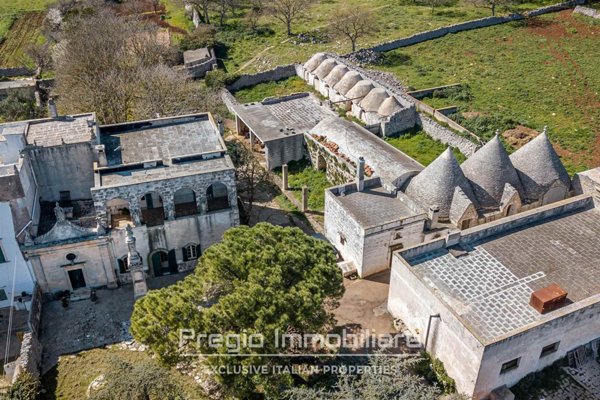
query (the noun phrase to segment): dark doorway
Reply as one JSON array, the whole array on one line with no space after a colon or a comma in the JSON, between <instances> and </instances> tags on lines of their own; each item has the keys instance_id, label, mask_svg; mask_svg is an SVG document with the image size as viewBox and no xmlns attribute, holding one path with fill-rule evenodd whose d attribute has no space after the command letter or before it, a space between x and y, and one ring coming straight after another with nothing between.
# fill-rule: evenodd
<instances>
[{"instance_id":1,"label":"dark doorway","mask_svg":"<svg viewBox=\"0 0 600 400\"><path fill-rule=\"evenodd\" d=\"M76 269L72 270L69 270L68 273L71 284L73 290L76 290L80 288L86 287L86 283L84 278L83 271L82 269Z\"/></svg>"},{"instance_id":2,"label":"dark doorway","mask_svg":"<svg viewBox=\"0 0 600 400\"><path fill-rule=\"evenodd\" d=\"M177 273L177 263L174 250L169 251L169 253L161 250L154 253L150 256L150 260L151 266L155 277L160 276L168 274Z\"/></svg>"}]
</instances>

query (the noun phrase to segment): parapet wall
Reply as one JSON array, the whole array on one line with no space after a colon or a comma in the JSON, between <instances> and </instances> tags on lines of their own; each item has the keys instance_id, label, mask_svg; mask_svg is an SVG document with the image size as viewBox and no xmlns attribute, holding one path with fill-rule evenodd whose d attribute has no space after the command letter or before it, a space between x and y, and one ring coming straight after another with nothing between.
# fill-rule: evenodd
<instances>
[{"instance_id":1,"label":"parapet wall","mask_svg":"<svg viewBox=\"0 0 600 400\"><path fill-rule=\"evenodd\" d=\"M235 91L247 87L253 86L264 82L282 80L297 75L296 70L296 64L289 64L282 66L278 66L273 69L253 74L243 74L233 83L226 88L230 91Z\"/></svg>"},{"instance_id":2,"label":"parapet wall","mask_svg":"<svg viewBox=\"0 0 600 400\"><path fill-rule=\"evenodd\" d=\"M483 18L464 22L427 31L418 33L407 37L385 42L366 49L380 52L385 52L442 37L450 33L456 33L464 31L483 28L524 19L575 7L576 5L583 4L586 0L573 0L540 8L521 14L512 14L508 16L496 16Z\"/></svg>"},{"instance_id":3,"label":"parapet wall","mask_svg":"<svg viewBox=\"0 0 600 400\"><path fill-rule=\"evenodd\" d=\"M13 68L0 68L0 77L9 77L28 76L32 76L36 74L36 71L32 69L25 67L17 67Z\"/></svg>"}]
</instances>

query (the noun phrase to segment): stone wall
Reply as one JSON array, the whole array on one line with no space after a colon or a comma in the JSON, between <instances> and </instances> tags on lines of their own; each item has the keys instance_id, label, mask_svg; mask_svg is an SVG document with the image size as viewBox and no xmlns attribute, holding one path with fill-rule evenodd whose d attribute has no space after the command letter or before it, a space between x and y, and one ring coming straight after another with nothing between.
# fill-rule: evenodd
<instances>
[{"instance_id":1,"label":"stone wall","mask_svg":"<svg viewBox=\"0 0 600 400\"><path fill-rule=\"evenodd\" d=\"M596 19L600 19L600 10L597 10L592 8L581 6L576 6L573 12L576 13L588 16Z\"/></svg>"},{"instance_id":2,"label":"stone wall","mask_svg":"<svg viewBox=\"0 0 600 400\"><path fill-rule=\"evenodd\" d=\"M220 93L220 95L221 99L227 108L230 113L235 115L234 108L236 106L240 104L230 91L226 89L222 89Z\"/></svg>"},{"instance_id":3,"label":"stone wall","mask_svg":"<svg viewBox=\"0 0 600 400\"><path fill-rule=\"evenodd\" d=\"M479 146L466 138L459 135L426 116L420 113L419 118L419 124L425 133L426 132L432 138L452 147L458 148L462 154L468 157L475 153Z\"/></svg>"},{"instance_id":4,"label":"stone wall","mask_svg":"<svg viewBox=\"0 0 600 400\"><path fill-rule=\"evenodd\" d=\"M333 153L327 148L313 138L310 134L306 133L304 137L306 141L309 157L312 164L315 168L325 168L326 172L327 180L334 185L340 185L352 181L356 175L356 167L354 163L343 159L337 155Z\"/></svg>"},{"instance_id":5,"label":"stone wall","mask_svg":"<svg viewBox=\"0 0 600 400\"><path fill-rule=\"evenodd\" d=\"M36 74L36 71L25 67L16 67L14 68L0 68L0 77L9 77L28 76L32 76Z\"/></svg>"},{"instance_id":6,"label":"stone wall","mask_svg":"<svg viewBox=\"0 0 600 400\"><path fill-rule=\"evenodd\" d=\"M296 76L296 64L289 64L282 66L278 66L273 69L253 74L246 74L240 75L236 81L227 87L228 90L232 92L247 87L253 86L263 82L276 81Z\"/></svg>"},{"instance_id":7,"label":"stone wall","mask_svg":"<svg viewBox=\"0 0 600 400\"><path fill-rule=\"evenodd\" d=\"M367 49L379 52L385 52L404 47L439 38L451 33L457 33L463 31L483 28L523 19L529 17L533 17L574 7L578 4L583 4L585 0L573 0L544 7L521 14L512 14L508 16L494 16L468 21L423 32L418 33L410 36L382 43Z\"/></svg>"},{"instance_id":8,"label":"stone wall","mask_svg":"<svg viewBox=\"0 0 600 400\"><path fill-rule=\"evenodd\" d=\"M267 169L272 170L290 162L302 160L305 156L304 136L301 133L296 135L276 140L269 141L265 143L265 157L267 165Z\"/></svg>"},{"instance_id":9,"label":"stone wall","mask_svg":"<svg viewBox=\"0 0 600 400\"><path fill-rule=\"evenodd\" d=\"M23 339L21 343L21 349L20 354L14 365L14 372L12 378L13 384L22 372L28 372L34 376L39 378L42 356L42 352L43 348L35 333L33 332L28 332L23 335Z\"/></svg>"}]
</instances>

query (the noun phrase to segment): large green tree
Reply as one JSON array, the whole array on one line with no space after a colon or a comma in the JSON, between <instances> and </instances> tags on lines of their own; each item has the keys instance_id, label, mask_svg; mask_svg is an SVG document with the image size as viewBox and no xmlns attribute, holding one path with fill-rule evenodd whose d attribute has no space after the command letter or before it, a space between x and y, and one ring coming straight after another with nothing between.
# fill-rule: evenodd
<instances>
[{"instance_id":1,"label":"large green tree","mask_svg":"<svg viewBox=\"0 0 600 400\"><path fill-rule=\"evenodd\" d=\"M296 228L285 228L262 223L251 228L244 226L228 230L220 243L212 246L203 254L194 273L175 285L151 293L136 302L132 318L132 333L136 339L148 345L165 363L172 364L186 360L182 353L195 352L208 355L202 359L205 366L254 366L290 363L294 361L254 355L281 353L282 349L275 345L276 332L311 333L325 332L333 326L332 310L343 293L342 275L336 264L336 258L330 246L325 242L308 236ZM257 391L272 395L291 383L291 376L284 374L228 374L219 372L216 376L226 394L244 398ZM208 346L207 341L190 341L184 348L180 348L180 329L194 329L197 334L227 334L261 335L265 344L260 348L241 347L238 352L246 356L222 356L232 352L224 343L216 348Z\"/></svg>"}]
</instances>

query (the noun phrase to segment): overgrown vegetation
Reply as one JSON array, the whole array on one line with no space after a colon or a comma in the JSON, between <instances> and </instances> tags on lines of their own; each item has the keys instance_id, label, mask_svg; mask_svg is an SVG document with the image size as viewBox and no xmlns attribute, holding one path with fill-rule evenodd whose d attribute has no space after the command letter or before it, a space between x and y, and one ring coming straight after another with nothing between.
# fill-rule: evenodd
<instances>
[{"instance_id":1,"label":"overgrown vegetation","mask_svg":"<svg viewBox=\"0 0 600 400\"><path fill-rule=\"evenodd\" d=\"M41 388L40 384L40 380L27 371L23 371L17 378L16 381L12 384L7 393L6 397L0 396L1 399L8 400L36 400Z\"/></svg>"},{"instance_id":2,"label":"overgrown vegetation","mask_svg":"<svg viewBox=\"0 0 600 400\"><path fill-rule=\"evenodd\" d=\"M0 122L5 122L39 118L45 116L45 109L36 106L35 101L15 94L12 94L0 101Z\"/></svg>"},{"instance_id":3,"label":"overgrown vegetation","mask_svg":"<svg viewBox=\"0 0 600 400\"><path fill-rule=\"evenodd\" d=\"M385 140L392 145L416 160L425 166L429 165L436 158L448 147L440 142L433 139L424 132L419 130L414 130L393 138L386 138ZM459 162L459 163L465 160L466 158L458 149L454 148L453 152Z\"/></svg>"},{"instance_id":4,"label":"overgrown vegetation","mask_svg":"<svg viewBox=\"0 0 600 400\"><path fill-rule=\"evenodd\" d=\"M302 197L302 187L306 186L309 190L308 206L310 210L322 212L324 210L325 194L325 189L329 187L333 186L327 179L325 171L316 170L308 160L302 160L297 162L295 161L288 163L288 183L289 187L293 192L294 197L301 201ZM281 169L277 169L277 173L281 174Z\"/></svg>"},{"instance_id":5,"label":"overgrown vegetation","mask_svg":"<svg viewBox=\"0 0 600 400\"><path fill-rule=\"evenodd\" d=\"M386 63L378 68L392 72L405 84L418 89L456 83L468 85L471 96L450 96L424 100L437 108L453 105L459 106L461 114L460 123L484 138L489 138L497 129L503 131L521 124L539 131L547 124L549 135L568 170L572 173L600 164L600 148L596 139L600 133L600 112L597 105L600 101L600 66L595 55L600 54L600 27L572 16L570 10L519 22L459 33L390 52L386 56Z\"/></svg>"},{"instance_id":6,"label":"overgrown vegetation","mask_svg":"<svg viewBox=\"0 0 600 400\"><path fill-rule=\"evenodd\" d=\"M42 381L44 392L40 395L38 400L62 400L87 399L87 389L91 383L102 375L104 383L103 389L94 393L92 398L105 400L128 399L150 399L154 400L173 399L166 394L173 393L180 395L179 399L200 400L206 398L203 394L201 389L192 378L175 370L161 367L151 356L148 352L132 351L115 345L107 348L89 350L70 356L64 356L59 359L58 365L43 376ZM149 397L135 397L144 395L149 393ZM156 394L161 392L164 396Z\"/></svg>"},{"instance_id":7,"label":"overgrown vegetation","mask_svg":"<svg viewBox=\"0 0 600 400\"><path fill-rule=\"evenodd\" d=\"M422 376L430 383L439 387L444 394L451 394L456 392L456 386L455 382L447 373L443 364L439 359L434 358L433 359L429 353L422 352L420 361L415 367L416 372L421 376Z\"/></svg>"},{"instance_id":8,"label":"overgrown vegetation","mask_svg":"<svg viewBox=\"0 0 600 400\"><path fill-rule=\"evenodd\" d=\"M307 84L304 80L297 76L293 76L293 77L277 81L272 81L258 84L251 87L241 89L233 93L236 99L241 103L259 102L268 97L278 97L291 94L291 93L308 92L314 92L313 88Z\"/></svg>"}]
</instances>

